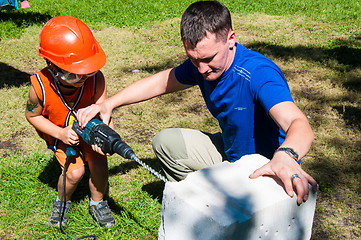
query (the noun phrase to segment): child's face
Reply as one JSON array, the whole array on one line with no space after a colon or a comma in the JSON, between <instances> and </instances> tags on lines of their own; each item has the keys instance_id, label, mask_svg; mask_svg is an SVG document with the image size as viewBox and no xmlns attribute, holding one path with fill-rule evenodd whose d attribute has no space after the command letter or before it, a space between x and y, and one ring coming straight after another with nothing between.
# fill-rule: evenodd
<instances>
[{"instance_id":1,"label":"child's face","mask_svg":"<svg viewBox=\"0 0 361 240\"><path fill-rule=\"evenodd\" d=\"M64 71L66 70L59 69L58 73L58 77L64 82L68 85L75 87L81 87L84 83L86 79L90 77L95 75L98 71L88 74L80 75L82 74L75 74L70 72Z\"/></svg>"}]
</instances>

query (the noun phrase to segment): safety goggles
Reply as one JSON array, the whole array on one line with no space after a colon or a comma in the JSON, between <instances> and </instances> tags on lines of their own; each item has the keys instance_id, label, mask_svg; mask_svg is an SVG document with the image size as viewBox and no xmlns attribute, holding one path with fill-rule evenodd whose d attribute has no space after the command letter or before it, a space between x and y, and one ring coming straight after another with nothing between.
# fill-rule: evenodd
<instances>
[{"instance_id":1,"label":"safety goggles","mask_svg":"<svg viewBox=\"0 0 361 240\"><path fill-rule=\"evenodd\" d=\"M68 72L62 69L61 70L57 72L57 74L60 78L68 83L73 84L71 83L76 83L78 81L82 79L86 79L90 77L95 75L98 71L88 74L76 74Z\"/></svg>"}]
</instances>

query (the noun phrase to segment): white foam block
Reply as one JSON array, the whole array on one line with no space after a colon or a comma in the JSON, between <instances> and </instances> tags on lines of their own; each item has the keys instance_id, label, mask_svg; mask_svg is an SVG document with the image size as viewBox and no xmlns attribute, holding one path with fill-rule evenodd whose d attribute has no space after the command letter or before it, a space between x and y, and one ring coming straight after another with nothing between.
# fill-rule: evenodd
<instances>
[{"instance_id":1,"label":"white foam block","mask_svg":"<svg viewBox=\"0 0 361 240\"><path fill-rule=\"evenodd\" d=\"M270 177L260 177L256 179L250 179L249 176L253 171L267 163L269 159L257 154L244 156L234 163L225 162L190 174L184 181L166 183L163 195L161 215L161 223L158 234L158 239L167 240L178 240L240 239L310 239L316 202L317 193L313 193L311 186L308 201L298 206L296 197L290 198L286 193L283 187Z\"/></svg>"}]
</instances>

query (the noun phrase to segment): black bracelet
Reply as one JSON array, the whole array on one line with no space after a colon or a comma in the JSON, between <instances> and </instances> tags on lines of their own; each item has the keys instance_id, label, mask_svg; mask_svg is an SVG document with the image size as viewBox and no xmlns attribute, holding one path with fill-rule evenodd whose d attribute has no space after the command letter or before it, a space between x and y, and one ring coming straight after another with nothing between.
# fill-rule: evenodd
<instances>
[{"instance_id":1,"label":"black bracelet","mask_svg":"<svg viewBox=\"0 0 361 240\"><path fill-rule=\"evenodd\" d=\"M285 152L292 158L296 161L298 161L299 156L297 152L292 148L286 147L281 147L277 149L276 148L275 153L279 151L283 151Z\"/></svg>"}]
</instances>

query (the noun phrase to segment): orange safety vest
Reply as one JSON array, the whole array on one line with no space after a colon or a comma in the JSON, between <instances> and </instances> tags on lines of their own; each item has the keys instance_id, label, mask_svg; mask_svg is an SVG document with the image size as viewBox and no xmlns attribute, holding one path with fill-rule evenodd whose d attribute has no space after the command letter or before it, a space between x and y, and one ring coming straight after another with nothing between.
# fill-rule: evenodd
<instances>
[{"instance_id":1,"label":"orange safety vest","mask_svg":"<svg viewBox=\"0 0 361 240\"><path fill-rule=\"evenodd\" d=\"M84 85L76 90L75 93L69 96L64 96L60 93L58 82L54 80L48 68L45 68L30 77L31 82L43 108L42 115L56 125L60 127L65 127L73 124L74 119L76 119L76 112L78 109L86 107L94 103L95 88L95 76L90 77L85 81ZM39 136L47 142L49 149L56 150L56 147L59 140L37 130Z\"/></svg>"}]
</instances>

